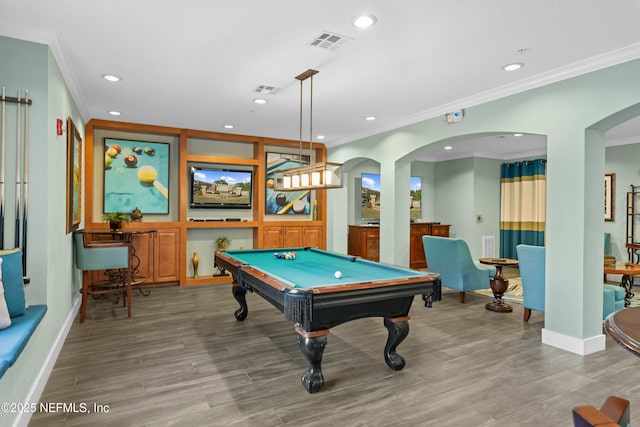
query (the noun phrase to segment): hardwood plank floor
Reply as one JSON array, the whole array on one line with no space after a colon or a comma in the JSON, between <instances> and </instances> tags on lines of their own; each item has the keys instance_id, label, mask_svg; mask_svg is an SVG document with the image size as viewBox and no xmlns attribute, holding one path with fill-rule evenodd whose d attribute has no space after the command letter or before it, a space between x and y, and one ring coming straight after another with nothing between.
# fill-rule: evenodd
<instances>
[{"instance_id":1,"label":"hardwood plank floor","mask_svg":"<svg viewBox=\"0 0 640 427\"><path fill-rule=\"evenodd\" d=\"M134 296L133 317L128 320L125 309L106 300L91 300L86 323L73 325L40 402L86 403L91 413L35 413L29 426L287 426L571 426L571 407L586 405L600 406L610 394L631 400L632 425L640 424L640 360L607 338L607 350L583 357L541 344L540 337L544 315L534 311L529 323L522 323L522 307L514 304L514 313L494 313L483 309L489 298L467 292L466 304L458 304L458 293L444 288L443 299L428 310L417 297L412 305L409 337L397 349L408 361L403 371L392 372L383 361L383 350L387 333L380 318L359 319L331 329L323 361L325 388L317 394L306 394L299 380L307 365L299 351L292 325L279 311L257 295L248 295L249 317L243 322L237 322L232 315L237 306L228 284L206 286L155 288L149 297ZM93 404L108 406L108 413L93 413Z\"/></svg>"}]
</instances>

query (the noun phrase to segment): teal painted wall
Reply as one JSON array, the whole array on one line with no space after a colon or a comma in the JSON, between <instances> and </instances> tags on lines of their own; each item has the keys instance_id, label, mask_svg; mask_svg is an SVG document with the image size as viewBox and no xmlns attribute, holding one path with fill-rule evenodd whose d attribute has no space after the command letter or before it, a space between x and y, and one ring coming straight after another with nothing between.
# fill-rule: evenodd
<instances>
[{"instance_id":1,"label":"teal painted wall","mask_svg":"<svg viewBox=\"0 0 640 427\"><path fill-rule=\"evenodd\" d=\"M627 220L626 215L626 194L631 190L630 185L640 185L640 144L627 145L608 147L605 151L605 168L606 172L615 173L615 200L614 221L606 221L604 225L604 231L611 233L611 255L615 256L617 260L627 261L627 253L625 245L627 232L626 229Z\"/></svg>"},{"instance_id":2,"label":"teal painted wall","mask_svg":"<svg viewBox=\"0 0 640 427\"><path fill-rule=\"evenodd\" d=\"M73 309L73 305L79 294L80 282L73 267L71 235L66 235L66 135L60 136L55 135L55 119L72 116L80 132L84 134L84 124L72 99L54 59L47 46L8 38L0 37L0 85L6 86L8 95L16 97L18 88L28 88L33 102L30 113L29 170L28 274L32 283L26 288L27 304L48 304L48 312L16 363L0 378L0 402L23 403L30 393L51 355L56 341ZM15 179L15 159L11 165L6 163L7 191L7 200L15 200ZM0 413L0 425L13 425L18 414ZM9 147L15 142L15 138L7 137L7 163L15 158L15 150ZM9 242L13 242L12 232Z\"/></svg>"},{"instance_id":3,"label":"teal painted wall","mask_svg":"<svg viewBox=\"0 0 640 427\"><path fill-rule=\"evenodd\" d=\"M329 160L343 162L353 157L367 156L380 162L382 170L392 170L395 166L413 158L419 158L428 152L470 137L501 132L519 132L547 135L547 288L545 316L545 330L582 340L601 335L601 280L602 234L604 227L602 216L602 177L605 171L603 132L609 127L632 115L640 101L640 60L626 63L465 109L464 122L449 127L438 117L362 139L345 145L329 149ZM436 190L436 218L441 221L440 212L451 212L452 217L463 222L454 224L460 237L477 239L470 224L476 220L467 208L454 206L454 201L469 196L465 189L458 198ZM399 227L393 212L385 219L391 222L390 233L385 236L385 226L381 226L381 241L385 240L386 251L381 253L381 261L404 264L403 248L408 247L408 238L402 233L393 234ZM340 206L331 207L335 215L329 218L329 228L335 216L340 216ZM336 235L328 244L330 250L343 236ZM475 186L474 178L466 177L465 185ZM329 201L342 198L341 194L332 194Z\"/></svg>"}]
</instances>

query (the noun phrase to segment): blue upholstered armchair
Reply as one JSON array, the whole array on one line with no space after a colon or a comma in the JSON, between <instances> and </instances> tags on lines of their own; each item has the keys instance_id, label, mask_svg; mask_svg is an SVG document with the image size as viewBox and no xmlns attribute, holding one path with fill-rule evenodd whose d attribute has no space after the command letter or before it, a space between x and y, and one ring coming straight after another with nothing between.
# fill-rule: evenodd
<instances>
[{"instance_id":1,"label":"blue upholstered armchair","mask_svg":"<svg viewBox=\"0 0 640 427\"><path fill-rule=\"evenodd\" d=\"M441 274L442 286L458 290L460 302L464 304L465 292L480 289L490 288L490 280L495 275L496 269L492 266L481 264L472 260L469 248L465 241L460 239L426 236L422 237L428 270Z\"/></svg>"},{"instance_id":2,"label":"blue upholstered armchair","mask_svg":"<svg viewBox=\"0 0 640 427\"><path fill-rule=\"evenodd\" d=\"M545 300L545 248L541 246L536 246L520 244L516 246L519 263L523 292L523 302L524 312L523 321L527 322L531 315L531 310L544 312ZM611 313L624 308L624 300L625 292L622 287L607 284L603 284L603 319Z\"/></svg>"}]
</instances>

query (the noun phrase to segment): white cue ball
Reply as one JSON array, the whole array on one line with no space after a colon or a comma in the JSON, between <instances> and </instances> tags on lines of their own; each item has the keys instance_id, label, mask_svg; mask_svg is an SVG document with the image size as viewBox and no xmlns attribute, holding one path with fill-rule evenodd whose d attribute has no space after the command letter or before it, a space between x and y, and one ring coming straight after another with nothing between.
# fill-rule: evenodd
<instances>
[{"instance_id":1,"label":"white cue ball","mask_svg":"<svg viewBox=\"0 0 640 427\"><path fill-rule=\"evenodd\" d=\"M338 279L342 277L342 273L340 271L336 271L334 274L335 278L337 278Z\"/></svg>"}]
</instances>

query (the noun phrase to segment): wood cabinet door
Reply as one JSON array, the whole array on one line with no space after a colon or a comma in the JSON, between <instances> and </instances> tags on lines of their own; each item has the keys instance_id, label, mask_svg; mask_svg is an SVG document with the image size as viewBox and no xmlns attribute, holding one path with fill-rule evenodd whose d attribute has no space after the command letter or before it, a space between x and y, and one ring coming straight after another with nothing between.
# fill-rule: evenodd
<instances>
[{"instance_id":1,"label":"wood cabinet door","mask_svg":"<svg viewBox=\"0 0 640 427\"><path fill-rule=\"evenodd\" d=\"M324 241L322 237L322 227L309 226L311 227L303 227L302 234L302 242L303 246L307 247L311 247L323 249L324 247Z\"/></svg>"},{"instance_id":2,"label":"wood cabinet door","mask_svg":"<svg viewBox=\"0 0 640 427\"><path fill-rule=\"evenodd\" d=\"M283 247L287 248L292 247L299 247L303 246L302 241L303 243L302 234L302 227L292 226L287 227L283 227Z\"/></svg>"},{"instance_id":3,"label":"wood cabinet door","mask_svg":"<svg viewBox=\"0 0 640 427\"><path fill-rule=\"evenodd\" d=\"M154 256L155 265L153 282L163 282L178 281L180 272L179 263L179 253L180 233L179 229L160 229L156 231L155 241Z\"/></svg>"},{"instance_id":4,"label":"wood cabinet door","mask_svg":"<svg viewBox=\"0 0 640 427\"><path fill-rule=\"evenodd\" d=\"M283 247L283 242L282 227L278 226L264 226L263 229L263 236L264 248L279 248Z\"/></svg>"},{"instance_id":5,"label":"wood cabinet door","mask_svg":"<svg viewBox=\"0 0 640 427\"><path fill-rule=\"evenodd\" d=\"M430 225L426 224L412 224L410 230L410 268L426 268L426 263L422 239L422 235L429 235L431 231Z\"/></svg>"}]
</instances>

